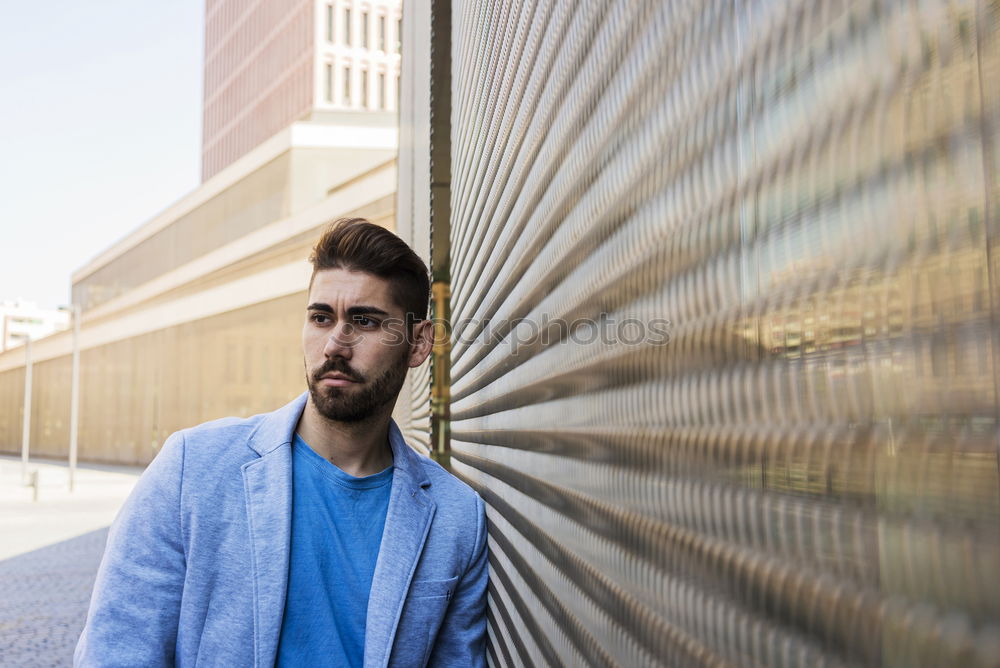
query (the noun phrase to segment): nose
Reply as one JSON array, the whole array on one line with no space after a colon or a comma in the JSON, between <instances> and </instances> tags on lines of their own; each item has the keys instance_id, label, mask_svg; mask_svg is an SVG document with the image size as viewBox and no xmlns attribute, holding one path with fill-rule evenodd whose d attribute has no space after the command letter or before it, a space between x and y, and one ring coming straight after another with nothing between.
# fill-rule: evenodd
<instances>
[{"instance_id":1,"label":"nose","mask_svg":"<svg viewBox=\"0 0 1000 668\"><path fill-rule=\"evenodd\" d=\"M337 325L332 330L326 342L324 349L324 354L327 358L338 356L346 359L350 359L353 353L353 347L356 343L356 335L353 324L348 321Z\"/></svg>"}]
</instances>

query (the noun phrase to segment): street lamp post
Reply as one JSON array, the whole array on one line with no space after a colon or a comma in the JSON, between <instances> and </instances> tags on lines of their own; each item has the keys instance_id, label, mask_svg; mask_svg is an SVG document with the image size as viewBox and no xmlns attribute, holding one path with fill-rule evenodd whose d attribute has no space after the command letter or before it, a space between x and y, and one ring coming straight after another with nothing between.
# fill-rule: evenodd
<instances>
[{"instance_id":1,"label":"street lamp post","mask_svg":"<svg viewBox=\"0 0 1000 668\"><path fill-rule=\"evenodd\" d=\"M79 396L80 352L79 338L80 330L80 317L81 309L79 304L75 303L71 305L73 321L71 388L70 444L69 449L69 491L74 491L75 472L77 464L78 442Z\"/></svg>"},{"instance_id":2,"label":"street lamp post","mask_svg":"<svg viewBox=\"0 0 1000 668\"><path fill-rule=\"evenodd\" d=\"M68 486L70 491L74 491L75 475L77 466L78 442L79 402L80 348L79 338L80 334L80 322L81 308L78 303L57 307L61 311L71 313L73 327L72 342L71 395L70 418L70 437L68 461Z\"/></svg>"},{"instance_id":3,"label":"street lamp post","mask_svg":"<svg viewBox=\"0 0 1000 668\"><path fill-rule=\"evenodd\" d=\"M32 393L32 368L31 339L30 334L25 334L20 337L25 340L26 357L25 370L24 398L23 405L24 406L22 440L22 484L28 484L29 447L30 438Z\"/></svg>"}]
</instances>

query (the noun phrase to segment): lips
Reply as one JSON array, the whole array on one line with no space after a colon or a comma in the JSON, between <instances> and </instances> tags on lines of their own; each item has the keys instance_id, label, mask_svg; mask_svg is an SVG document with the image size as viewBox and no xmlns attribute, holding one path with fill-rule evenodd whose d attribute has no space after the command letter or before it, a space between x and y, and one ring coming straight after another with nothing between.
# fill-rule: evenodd
<instances>
[{"instance_id":1,"label":"lips","mask_svg":"<svg viewBox=\"0 0 1000 668\"><path fill-rule=\"evenodd\" d=\"M327 387L343 387L358 383L359 380L342 372L335 371L326 373L321 375L318 381L319 385Z\"/></svg>"},{"instance_id":2,"label":"lips","mask_svg":"<svg viewBox=\"0 0 1000 668\"><path fill-rule=\"evenodd\" d=\"M329 373L322 376L320 380L341 380L351 382L358 382L353 378L341 373Z\"/></svg>"},{"instance_id":3,"label":"lips","mask_svg":"<svg viewBox=\"0 0 1000 668\"><path fill-rule=\"evenodd\" d=\"M320 368L318 368L313 376L313 382L318 386L335 387L361 383L365 380L362 375L354 373L352 369L348 368L344 360L337 358L331 358Z\"/></svg>"}]
</instances>

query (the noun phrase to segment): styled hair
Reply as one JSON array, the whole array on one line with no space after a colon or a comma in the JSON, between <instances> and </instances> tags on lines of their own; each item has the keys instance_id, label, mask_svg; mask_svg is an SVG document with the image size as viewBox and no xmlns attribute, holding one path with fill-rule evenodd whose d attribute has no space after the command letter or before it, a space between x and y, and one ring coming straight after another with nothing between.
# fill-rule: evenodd
<instances>
[{"instance_id":1,"label":"styled hair","mask_svg":"<svg viewBox=\"0 0 1000 668\"><path fill-rule=\"evenodd\" d=\"M430 294L430 280L426 264L404 241L390 231L363 218L342 218L331 223L314 247L309 259L313 267L313 277L317 271L329 269L342 269L369 273L389 281L393 285L395 302L417 320L426 319Z\"/></svg>"}]
</instances>

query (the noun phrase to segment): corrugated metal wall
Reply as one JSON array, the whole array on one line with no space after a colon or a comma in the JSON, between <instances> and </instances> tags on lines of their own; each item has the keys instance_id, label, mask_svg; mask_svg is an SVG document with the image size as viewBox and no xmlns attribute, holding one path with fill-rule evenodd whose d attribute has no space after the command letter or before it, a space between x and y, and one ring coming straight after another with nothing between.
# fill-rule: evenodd
<instances>
[{"instance_id":1,"label":"corrugated metal wall","mask_svg":"<svg viewBox=\"0 0 1000 668\"><path fill-rule=\"evenodd\" d=\"M431 153L429 144L431 119L430 106L430 51L427 47L430 37L431 14L428 3L404 2L402 6L401 65L399 108L399 143L396 232L431 267ZM397 401L394 417L408 443L423 454L429 454L432 448L431 429L431 394L432 360L409 372L406 382Z\"/></svg>"},{"instance_id":2,"label":"corrugated metal wall","mask_svg":"<svg viewBox=\"0 0 1000 668\"><path fill-rule=\"evenodd\" d=\"M996 0L560 1L453 0L451 78L452 464L485 497L491 524L490 655L498 665L1000 666L1000 480L997 455L998 169L1000 4Z\"/></svg>"}]
</instances>

